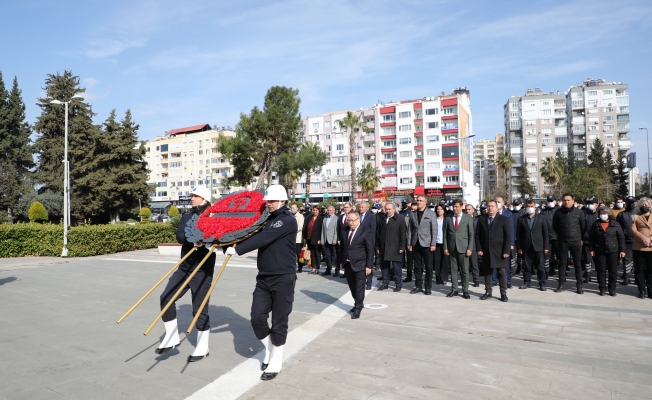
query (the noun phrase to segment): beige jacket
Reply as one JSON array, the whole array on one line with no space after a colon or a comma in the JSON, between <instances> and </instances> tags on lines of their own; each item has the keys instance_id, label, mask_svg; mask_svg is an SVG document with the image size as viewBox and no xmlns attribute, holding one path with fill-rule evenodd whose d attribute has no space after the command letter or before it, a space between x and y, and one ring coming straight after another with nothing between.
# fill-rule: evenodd
<instances>
[{"instance_id":1,"label":"beige jacket","mask_svg":"<svg viewBox=\"0 0 652 400\"><path fill-rule=\"evenodd\" d=\"M304 216L299 212L297 212L294 216L297 222L298 229L297 232L296 239L295 243L302 243L303 241L303 236L302 231L304 223Z\"/></svg>"},{"instance_id":2,"label":"beige jacket","mask_svg":"<svg viewBox=\"0 0 652 400\"><path fill-rule=\"evenodd\" d=\"M652 239L652 223L649 223L646 217L642 215L638 215L632 224L632 233L633 239L632 250L643 251L652 251L652 247L647 247L643 244L645 239Z\"/></svg>"}]
</instances>

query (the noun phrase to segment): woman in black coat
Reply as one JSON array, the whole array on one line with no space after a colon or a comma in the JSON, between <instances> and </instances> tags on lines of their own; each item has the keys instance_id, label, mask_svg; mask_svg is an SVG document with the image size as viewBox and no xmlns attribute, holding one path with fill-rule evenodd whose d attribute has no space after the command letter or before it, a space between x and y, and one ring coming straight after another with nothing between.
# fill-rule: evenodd
<instances>
[{"instance_id":1,"label":"woman in black coat","mask_svg":"<svg viewBox=\"0 0 652 400\"><path fill-rule=\"evenodd\" d=\"M310 250L312 269L309 274L318 274L321 260L321 246L319 243L321 239L323 217L320 213L320 209L317 205L312 208L313 213L310 216L306 215L303 232L304 238L308 248Z\"/></svg>"},{"instance_id":2,"label":"woman in black coat","mask_svg":"<svg viewBox=\"0 0 652 400\"><path fill-rule=\"evenodd\" d=\"M611 209L605 206L598 207L598 218L590 228L589 239L590 252L596 267L597 277L601 297L604 296L607 288L607 270L608 272L608 291L610 296L616 296L617 274L619 259L624 257L626 248L623 231L619 223L615 222L615 217Z\"/></svg>"}]
</instances>

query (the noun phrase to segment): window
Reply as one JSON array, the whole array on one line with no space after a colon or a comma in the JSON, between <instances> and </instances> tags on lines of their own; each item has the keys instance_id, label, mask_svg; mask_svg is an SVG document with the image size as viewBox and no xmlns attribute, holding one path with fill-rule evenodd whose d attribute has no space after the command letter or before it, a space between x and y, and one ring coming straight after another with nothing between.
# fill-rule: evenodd
<instances>
[{"instance_id":1,"label":"window","mask_svg":"<svg viewBox=\"0 0 652 400\"><path fill-rule=\"evenodd\" d=\"M614 111L614 107L605 107L605 112L612 112Z\"/></svg>"},{"instance_id":2,"label":"window","mask_svg":"<svg viewBox=\"0 0 652 400\"><path fill-rule=\"evenodd\" d=\"M426 168L429 169L437 169L437 170L441 168L440 163L438 162L429 162L431 163L427 163Z\"/></svg>"},{"instance_id":3,"label":"window","mask_svg":"<svg viewBox=\"0 0 652 400\"><path fill-rule=\"evenodd\" d=\"M456 115L457 113L457 107L444 107L446 108L442 108L442 114L445 115Z\"/></svg>"},{"instance_id":4,"label":"window","mask_svg":"<svg viewBox=\"0 0 652 400\"><path fill-rule=\"evenodd\" d=\"M598 122L598 117L589 117L588 120L590 122Z\"/></svg>"},{"instance_id":5,"label":"window","mask_svg":"<svg viewBox=\"0 0 652 400\"><path fill-rule=\"evenodd\" d=\"M548 109L544 109L543 111L542 109L542 114L544 115L548 115L552 114L552 110Z\"/></svg>"},{"instance_id":6,"label":"window","mask_svg":"<svg viewBox=\"0 0 652 400\"><path fill-rule=\"evenodd\" d=\"M336 146L336 150L341 151L345 150L344 149L344 144L337 144Z\"/></svg>"},{"instance_id":7,"label":"window","mask_svg":"<svg viewBox=\"0 0 652 400\"><path fill-rule=\"evenodd\" d=\"M318 123L313 123L312 126L313 130L318 129L319 129L320 124L317 122Z\"/></svg>"},{"instance_id":8,"label":"window","mask_svg":"<svg viewBox=\"0 0 652 400\"><path fill-rule=\"evenodd\" d=\"M392 166L387 166L383 168L384 174L396 174L396 168Z\"/></svg>"},{"instance_id":9,"label":"window","mask_svg":"<svg viewBox=\"0 0 652 400\"><path fill-rule=\"evenodd\" d=\"M605 134L604 137L604 139L612 139L614 138L614 134Z\"/></svg>"},{"instance_id":10,"label":"window","mask_svg":"<svg viewBox=\"0 0 652 400\"><path fill-rule=\"evenodd\" d=\"M430 109L426 109L425 112L426 115L437 115L438 113L438 108L432 108Z\"/></svg>"},{"instance_id":11,"label":"window","mask_svg":"<svg viewBox=\"0 0 652 400\"><path fill-rule=\"evenodd\" d=\"M510 117L513 118L518 118L519 116L519 112L517 111L514 111L510 112Z\"/></svg>"},{"instance_id":12,"label":"window","mask_svg":"<svg viewBox=\"0 0 652 400\"><path fill-rule=\"evenodd\" d=\"M409 177L405 178L401 178L400 181L401 184L411 184L413 183L413 179L412 177Z\"/></svg>"},{"instance_id":13,"label":"window","mask_svg":"<svg viewBox=\"0 0 652 400\"><path fill-rule=\"evenodd\" d=\"M613 91L609 89L610 90L603 90L603 95L612 95L613 93Z\"/></svg>"},{"instance_id":14,"label":"window","mask_svg":"<svg viewBox=\"0 0 652 400\"><path fill-rule=\"evenodd\" d=\"M412 157L412 151L401 151L400 153L400 157Z\"/></svg>"},{"instance_id":15,"label":"window","mask_svg":"<svg viewBox=\"0 0 652 400\"><path fill-rule=\"evenodd\" d=\"M609 148L613 148L615 147L615 143L611 142L613 143L606 143L606 147Z\"/></svg>"},{"instance_id":16,"label":"window","mask_svg":"<svg viewBox=\"0 0 652 400\"><path fill-rule=\"evenodd\" d=\"M401 165L400 166L400 170L403 171L408 171L412 170L412 164L403 164Z\"/></svg>"},{"instance_id":17,"label":"window","mask_svg":"<svg viewBox=\"0 0 652 400\"><path fill-rule=\"evenodd\" d=\"M552 139L553 138L544 138L540 141L545 144L546 143L551 143Z\"/></svg>"},{"instance_id":18,"label":"window","mask_svg":"<svg viewBox=\"0 0 652 400\"><path fill-rule=\"evenodd\" d=\"M198 153L198 155L203 155L203 150L199 150Z\"/></svg>"},{"instance_id":19,"label":"window","mask_svg":"<svg viewBox=\"0 0 652 400\"><path fill-rule=\"evenodd\" d=\"M411 144L412 142L412 138L408 138L403 138L399 139L399 144Z\"/></svg>"},{"instance_id":20,"label":"window","mask_svg":"<svg viewBox=\"0 0 652 400\"><path fill-rule=\"evenodd\" d=\"M549 101L543 101L542 104L543 106L547 106L551 104L550 103Z\"/></svg>"},{"instance_id":21,"label":"window","mask_svg":"<svg viewBox=\"0 0 652 400\"><path fill-rule=\"evenodd\" d=\"M588 103L590 105L597 105L597 102L599 101L595 100L589 100Z\"/></svg>"},{"instance_id":22,"label":"window","mask_svg":"<svg viewBox=\"0 0 652 400\"><path fill-rule=\"evenodd\" d=\"M440 149L428 149L427 151L427 155L430 156L436 156L440 155Z\"/></svg>"},{"instance_id":23,"label":"window","mask_svg":"<svg viewBox=\"0 0 652 400\"><path fill-rule=\"evenodd\" d=\"M427 129L435 129L439 127L439 122L428 122L427 125Z\"/></svg>"},{"instance_id":24,"label":"window","mask_svg":"<svg viewBox=\"0 0 652 400\"><path fill-rule=\"evenodd\" d=\"M396 140L386 140L384 141L383 142L383 147L396 147Z\"/></svg>"},{"instance_id":25,"label":"window","mask_svg":"<svg viewBox=\"0 0 652 400\"><path fill-rule=\"evenodd\" d=\"M182 162L171 162L169 165L170 168L181 168L182 164Z\"/></svg>"},{"instance_id":26,"label":"window","mask_svg":"<svg viewBox=\"0 0 652 400\"><path fill-rule=\"evenodd\" d=\"M324 124L325 129L326 128L330 128L331 127L331 123L330 121L326 121Z\"/></svg>"},{"instance_id":27,"label":"window","mask_svg":"<svg viewBox=\"0 0 652 400\"><path fill-rule=\"evenodd\" d=\"M396 160L396 153L383 153L383 160L385 161L389 161Z\"/></svg>"},{"instance_id":28,"label":"window","mask_svg":"<svg viewBox=\"0 0 652 400\"><path fill-rule=\"evenodd\" d=\"M551 120L552 119L541 119L541 124L548 124L552 123Z\"/></svg>"},{"instance_id":29,"label":"window","mask_svg":"<svg viewBox=\"0 0 652 400\"><path fill-rule=\"evenodd\" d=\"M344 169L337 169L336 172L337 175L339 176L344 175Z\"/></svg>"},{"instance_id":30,"label":"window","mask_svg":"<svg viewBox=\"0 0 652 400\"><path fill-rule=\"evenodd\" d=\"M587 91L587 95L590 96L597 96L597 90L590 90L592 91Z\"/></svg>"},{"instance_id":31,"label":"window","mask_svg":"<svg viewBox=\"0 0 652 400\"><path fill-rule=\"evenodd\" d=\"M555 143L558 144L564 144L568 143L568 138L566 137L555 137Z\"/></svg>"},{"instance_id":32,"label":"window","mask_svg":"<svg viewBox=\"0 0 652 400\"><path fill-rule=\"evenodd\" d=\"M445 158L457 157L459 153L458 152L458 147L456 146L453 146L449 147L443 147L442 150L442 157Z\"/></svg>"},{"instance_id":33,"label":"window","mask_svg":"<svg viewBox=\"0 0 652 400\"><path fill-rule=\"evenodd\" d=\"M390 127L383 127L382 130L382 135L391 135L396 134L396 127L394 126Z\"/></svg>"},{"instance_id":34,"label":"window","mask_svg":"<svg viewBox=\"0 0 652 400\"><path fill-rule=\"evenodd\" d=\"M386 114L384 115L383 116L383 122L392 122L396 121L396 118L395 114Z\"/></svg>"},{"instance_id":35,"label":"window","mask_svg":"<svg viewBox=\"0 0 652 400\"><path fill-rule=\"evenodd\" d=\"M158 185L160 187L167 187L167 182L159 182Z\"/></svg>"},{"instance_id":36,"label":"window","mask_svg":"<svg viewBox=\"0 0 652 400\"><path fill-rule=\"evenodd\" d=\"M156 194L159 196L166 196L168 195L167 192L168 191L161 191Z\"/></svg>"},{"instance_id":37,"label":"window","mask_svg":"<svg viewBox=\"0 0 652 400\"><path fill-rule=\"evenodd\" d=\"M628 114L626 115L618 115L617 118L618 122L628 122L629 120L629 116Z\"/></svg>"},{"instance_id":38,"label":"window","mask_svg":"<svg viewBox=\"0 0 652 400\"><path fill-rule=\"evenodd\" d=\"M611 121L615 118L612 117L614 116L608 115L603 117L603 121Z\"/></svg>"},{"instance_id":39,"label":"window","mask_svg":"<svg viewBox=\"0 0 652 400\"><path fill-rule=\"evenodd\" d=\"M298 189L305 189L306 184L304 183L298 183L297 186Z\"/></svg>"},{"instance_id":40,"label":"window","mask_svg":"<svg viewBox=\"0 0 652 400\"><path fill-rule=\"evenodd\" d=\"M408 125L403 125L399 126L399 131L410 131L412 129L412 125L410 124L406 124Z\"/></svg>"},{"instance_id":41,"label":"window","mask_svg":"<svg viewBox=\"0 0 652 400\"><path fill-rule=\"evenodd\" d=\"M542 134L550 134L552 133L552 129L550 128L546 128L541 130Z\"/></svg>"},{"instance_id":42,"label":"window","mask_svg":"<svg viewBox=\"0 0 652 400\"><path fill-rule=\"evenodd\" d=\"M449 175L445 177L445 182L450 183L459 182L459 176L455 175Z\"/></svg>"},{"instance_id":43,"label":"window","mask_svg":"<svg viewBox=\"0 0 652 400\"><path fill-rule=\"evenodd\" d=\"M431 176L427 177L427 182L430 183L436 183L441 182L441 178L438 176Z\"/></svg>"},{"instance_id":44,"label":"window","mask_svg":"<svg viewBox=\"0 0 652 400\"><path fill-rule=\"evenodd\" d=\"M160 146L160 151L163 152L167 152L168 150L168 144L165 144Z\"/></svg>"},{"instance_id":45,"label":"window","mask_svg":"<svg viewBox=\"0 0 652 400\"><path fill-rule=\"evenodd\" d=\"M598 126L596 125L591 125L590 127L589 125L589 130L592 131L596 131L598 130Z\"/></svg>"},{"instance_id":46,"label":"window","mask_svg":"<svg viewBox=\"0 0 652 400\"><path fill-rule=\"evenodd\" d=\"M615 129L615 125L611 124L605 124L604 126L603 124L603 129L606 130L610 130Z\"/></svg>"},{"instance_id":47,"label":"window","mask_svg":"<svg viewBox=\"0 0 652 400\"><path fill-rule=\"evenodd\" d=\"M426 141L426 142L430 143L434 142L438 142L439 140L439 135L430 135L425 137Z\"/></svg>"},{"instance_id":48,"label":"window","mask_svg":"<svg viewBox=\"0 0 652 400\"><path fill-rule=\"evenodd\" d=\"M399 114L399 118L410 118L412 114L411 111L406 111L404 112L400 112Z\"/></svg>"}]
</instances>

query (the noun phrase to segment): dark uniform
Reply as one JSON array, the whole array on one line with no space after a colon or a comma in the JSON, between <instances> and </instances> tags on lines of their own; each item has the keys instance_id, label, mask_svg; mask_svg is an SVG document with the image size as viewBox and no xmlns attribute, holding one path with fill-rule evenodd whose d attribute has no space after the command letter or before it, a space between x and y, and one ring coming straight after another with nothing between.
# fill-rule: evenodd
<instances>
[{"instance_id":1,"label":"dark uniform","mask_svg":"<svg viewBox=\"0 0 652 400\"><path fill-rule=\"evenodd\" d=\"M594 196L586 199L586 204L595 206L593 211L588 208L583 211L586 219L586 227L582 239L582 257L584 274L584 278L583 282L586 283L591 282L591 273L593 269L593 259L590 253L589 237L591 228L595 222L599 219L599 213L597 212L598 204L598 198Z\"/></svg>"},{"instance_id":2,"label":"dark uniform","mask_svg":"<svg viewBox=\"0 0 652 400\"><path fill-rule=\"evenodd\" d=\"M254 291L251 312L251 323L256 336L260 341L269 335L273 346L281 346L285 344L287 336L289 315L292 309L296 279L296 259L295 240L297 229L297 222L286 205L271 213L262 230L253 236L238 244L234 249L239 256L258 248L257 265L259 272L256 278L256 286ZM272 324L270 329L268 321L270 311L272 315Z\"/></svg>"},{"instance_id":3,"label":"dark uniform","mask_svg":"<svg viewBox=\"0 0 652 400\"><path fill-rule=\"evenodd\" d=\"M557 205L553 207L546 206L542 208L540 214L546 218L548 225L549 240L550 246L550 251L544 255L545 259L545 267L549 276L553 276L557 268L557 235L552 226L552 219L554 212L560 207ZM555 201L555 197L551 195L546 200L550 203ZM564 267L563 273L565 273L565 269Z\"/></svg>"},{"instance_id":4,"label":"dark uniform","mask_svg":"<svg viewBox=\"0 0 652 400\"><path fill-rule=\"evenodd\" d=\"M630 282L630 277L633 273L633 254L632 249L633 239L631 227L632 227L632 213L636 200L633 196L629 196L625 199L626 203L626 209L620 212L616 218L616 220L620 225L624 234L625 248L625 258L622 259L623 267L622 285L628 285Z\"/></svg>"},{"instance_id":5,"label":"dark uniform","mask_svg":"<svg viewBox=\"0 0 652 400\"><path fill-rule=\"evenodd\" d=\"M559 286L556 292L560 292L564 290L564 285L566 280L565 267L568 263L568 253L570 252L574 260L576 283L578 293L583 293L582 284L582 268L580 263L582 248L582 237L586 227L586 219L581 211L572 205L570 208L561 207L556 210L553 215L553 228L556 233L558 238L557 245L557 253L560 268L559 275Z\"/></svg>"},{"instance_id":6,"label":"dark uniform","mask_svg":"<svg viewBox=\"0 0 652 400\"><path fill-rule=\"evenodd\" d=\"M179 297L180 299L190 288L192 297L193 317L198 309L209 290L212 282L216 257L214 252L204 264L189 283L188 287L184 288ZM205 246L200 247L184 261L170 278L160 298L161 309L168 303L170 299L189 275L203 259L207 255L209 251ZM187 241L185 235L185 227L194 214L201 215L211 204L207 204L202 206L193 207L190 213L182 214L176 235L177 241L182 244L181 253L181 259L194 247L194 243ZM210 322L207 304L202 311L196 325L198 331L205 331L210 329ZM176 319L176 303L173 303L164 314L162 318L165 323Z\"/></svg>"},{"instance_id":7,"label":"dark uniform","mask_svg":"<svg viewBox=\"0 0 652 400\"><path fill-rule=\"evenodd\" d=\"M515 237L515 243L514 248L511 252L510 264L511 272L512 276L518 275L523 269L524 260L523 259L523 255L518 253L516 250L518 246L517 241L519 240ZM514 230L516 227L516 225L519 218L527 214L522 202L520 199L516 199L511 203L514 207L512 211L514 219Z\"/></svg>"}]
</instances>

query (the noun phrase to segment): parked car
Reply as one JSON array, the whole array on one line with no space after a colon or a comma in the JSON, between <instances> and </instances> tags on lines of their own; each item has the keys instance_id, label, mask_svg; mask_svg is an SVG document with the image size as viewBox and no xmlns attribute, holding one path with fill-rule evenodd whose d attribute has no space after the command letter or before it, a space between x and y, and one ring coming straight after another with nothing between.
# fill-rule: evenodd
<instances>
[{"instance_id":1,"label":"parked car","mask_svg":"<svg viewBox=\"0 0 652 400\"><path fill-rule=\"evenodd\" d=\"M150 216L150 221L153 222L158 222L160 213L152 213L151 218Z\"/></svg>"},{"instance_id":2,"label":"parked car","mask_svg":"<svg viewBox=\"0 0 652 400\"><path fill-rule=\"evenodd\" d=\"M169 222L170 220L170 219L169 215L166 214L162 214L159 219L159 222Z\"/></svg>"}]
</instances>

